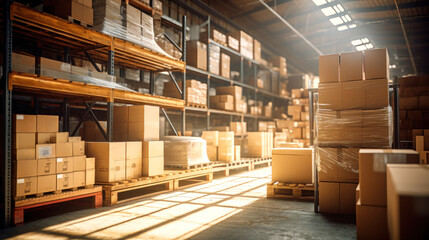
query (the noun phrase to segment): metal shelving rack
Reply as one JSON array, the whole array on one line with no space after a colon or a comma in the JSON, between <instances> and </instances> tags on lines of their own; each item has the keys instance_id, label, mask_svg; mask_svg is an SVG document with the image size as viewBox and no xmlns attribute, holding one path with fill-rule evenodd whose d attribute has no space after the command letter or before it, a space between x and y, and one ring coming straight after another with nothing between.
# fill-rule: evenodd
<instances>
[{"instance_id":1,"label":"metal shelving rack","mask_svg":"<svg viewBox=\"0 0 429 240\"><path fill-rule=\"evenodd\" d=\"M167 119L169 119L164 109L165 108L182 110L182 134L185 130L185 100L186 81L182 81L182 99L176 99L153 95L154 81L154 73L164 71L171 71L181 72L186 80L186 30L182 28L182 48L178 48L182 53L181 61L163 55L132 43L83 27L52 15L40 12L9 0L5 0L3 7L3 71L1 95L2 136L1 140L2 154L0 185L2 189L0 196L1 215L0 220L1 227L9 227L12 223L12 210L14 206L12 184L12 174L13 170L12 155L12 95L16 92L23 94L29 94L34 97L55 98L63 100L63 129L69 132L69 113L70 107L69 100L85 101L86 111L84 117L91 115L107 141L112 141L113 115L113 106L115 102L131 104L146 104L160 106ZM106 63L108 75L114 75L114 64L144 70L150 72L150 94L146 94L70 81L66 79L58 79L32 74L12 72L12 40L15 33L17 37L48 43L60 52L64 51L64 59L69 62L71 51L75 57L88 58L97 70L94 60ZM92 109L96 101L105 102L103 109L107 114L107 132L102 128ZM183 22L186 27L186 16L183 16ZM149 7L145 7L144 11L148 11ZM87 101L92 101L89 105Z\"/></svg>"}]
</instances>

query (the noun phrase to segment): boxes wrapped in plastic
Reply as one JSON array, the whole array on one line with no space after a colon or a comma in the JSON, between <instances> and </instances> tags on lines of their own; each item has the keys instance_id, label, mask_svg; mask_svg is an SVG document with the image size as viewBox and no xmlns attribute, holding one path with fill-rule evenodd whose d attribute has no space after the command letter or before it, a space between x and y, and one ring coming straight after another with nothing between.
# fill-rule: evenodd
<instances>
[{"instance_id":1,"label":"boxes wrapped in plastic","mask_svg":"<svg viewBox=\"0 0 429 240\"><path fill-rule=\"evenodd\" d=\"M189 166L198 164L209 163L210 161L207 155L207 149L206 142L204 139L197 137L168 136L167 136L163 138L164 144L164 164L174 166Z\"/></svg>"},{"instance_id":2,"label":"boxes wrapped in plastic","mask_svg":"<svg viewBox=\"0 0 429 240\"><path fill-rule=\"evenodd\" d=\"M319 181L343 182L356 183L358 182L359 160L359 148L328 148L318 147L316 157L318 166L319 176Z\"/></svg>"}]
</instances>

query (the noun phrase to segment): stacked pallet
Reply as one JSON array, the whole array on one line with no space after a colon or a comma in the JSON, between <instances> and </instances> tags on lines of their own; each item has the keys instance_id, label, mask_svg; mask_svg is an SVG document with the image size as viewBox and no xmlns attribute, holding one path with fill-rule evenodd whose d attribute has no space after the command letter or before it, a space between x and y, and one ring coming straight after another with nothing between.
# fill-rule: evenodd
<instances>
[{"instance_id":1,"label":"stacked pallet","mask_svg":"<svg viewBox=\"0 0 429 240\"><path fill-rule=\"evenodd\" d=\"M429 129L429 122L424 120L429 118L429 76L415 76L413 77L405 77L399 79L399 89L400 131L400 138L402 146L407 148L411 148L410 141L414 141L412 129ZM402 141L408 141L409 143L404 142Z\"/></svg>"},{"instance_id":2,"label":"stacked pallet","mask_svg":"<svg viewBox=\"0 0 429 240\"><path fill-rule=\"evenodd\" d=\"M188 106L193 106L197 107L206 108L207 104L207 84L196 80L186 80L186 94L185 99ZM178 98L182 98L176 86L173 82L168 82L164 84L163 95L169 97ZM182 82L180 81L176 83L181 87Z\"/></svg>"},{"instance_id":3,"label":"stacked pallet","mask_svg":"<svg viewBox=\"0 0 429 240\"><path fill-rule=\"evenodd\" d=\"M15 191L15 197L23 197L29 195L60 191L66 189L76 188L94 184L94 159L85 157L85 142L81 141L80 137L69 137L68 132L58 132L58 116L48 115L24 115L18 114L13 116L13 147L15 170L14 174L16 186Z\"/></svg>"},{"instance_id":4,"label":"stacked pallet","mask_svg":"<svg viewBox=\"0 0 429 240\"><path fill-rule=\"evenodd\" d=\"M310 118L309 111L309 93L308 89L292 89L291 94L293 105L288 105L288 114L292 115L292 119L294 122L294 126L290 130L292 142L301 143L306 147L310 147L310 133L309 116Z\"/></svg>"},{"instance_id":5,"label":"stacked pallet","mask_svg":"<svg viewBox=\"0 0 429 240\"><path fill-rule=\"evenodd\" d=\"M216 96L210 96L210 100L211 106L212 108L230 111L234 111L240 113L246 113L247 111L247 106L246 102L242 99L242 87L236 86L228 86L224 87L217 87L216 90Z\"/></svg>"},{"instance_id":6,"label":"stacked pallet","mask_svg":"<svg viewBox=\"0 0 429 240\"><path fill-rule=\"evenodd\" d=\"M355 191L358 181L359 161L358 154L360 148L390 148L392 140L392 114L388 98L388 58L386 49L366 50L364 59L362 52L345 53L321 56L319 63L320 73L319 96L319 109L317 115L317 130L319 173L320 212L327 213L355 214L355 200L349 196L355 196ZM365 67L365 81L363 75L363 67Z\"/></svg>"}]
</instances>

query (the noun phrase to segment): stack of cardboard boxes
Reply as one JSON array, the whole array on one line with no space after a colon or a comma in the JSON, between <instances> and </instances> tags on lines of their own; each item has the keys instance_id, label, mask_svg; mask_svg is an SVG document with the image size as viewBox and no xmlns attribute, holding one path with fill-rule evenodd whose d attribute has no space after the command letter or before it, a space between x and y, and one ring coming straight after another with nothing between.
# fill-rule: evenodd
<instances>
[{"instance_id":1,"label":"stack of cardboard boxes","mask_svg":"<svg viewBox=\"0 0 429 240\"><path fill-rule=\"evenodd\" d=\"M43 10L50 13L69 20L76 20L88 25L93 25L93 17L92 0L66 0L58 1L48 0L43 0Z\"/></svg>"},{"instance_id":2,"label":"stack of cardboard boxes","mask_svg":"<svg viewBox=\"0 0 429 240\"><path fill-rule=\"evenodd\" d=\"M246 102L242 100L242 87L236 86L228 86L224 87L217 87L216 90L216 96L210 96L210 101L212 109L213 108L224 110L233 111L241 113L246 113L247 111L247 106Z\"/></svg>"},{"instance_id":3,"label":"stack of cardboard boxes","mask_svg":"<svg viewBox=\"0 0 429 240\"><path fill-rule=\"evenodd\" d=\"M253 45L253 38L249 35L246 33L242 31L238 31L230 34L231 38L236 39L238 40L239 46L237 50L239 49L239 52L244 56L250 59L252 59L254 58L253 53L254 50ZM228 43L230 43L230 38Z\"/></svg>"},{"instance_id":4,"label":"stack of cardboard boxes","mask_svg":"<svg viewBox=\"0 0 429 240\"><path fill-rule=\"evenodd\" d=\"M196 80L187 80L186 83L186 96L185 96L187 104L192 105L206 106L207 104L207 84ZM166 82L168 83L164 83L164 86L163 95L169 97L177 98L181 99L181 96L176 86L173 82ZM181 80L180 82L177 82L180 88L181 88L182 84Z\"/></svg>"},{"instance_id":5,"label":"stack of cardboard boxes","mask_svg":"<svg viewBox=\"0 0 429 240\"><path fill-rule=\"evenodd\" d=\"M243 122L245 121L241 122L230 122L230 128L234 133L234 135L239 136L243 136L247 134L247 122Z\"/></svg>"},{"instance_id":6,"label":"stack of cardboard boxes","mask_svg":"<svg viewBox=\"0 0 429 240\"><path fill-rule=\"evenodd\" d=\"M308 89L292 89L291 93L293 105L288 105L288 114L292 115L292 119L294 122L293 127L289 129L290 131L292 142L302 143L306 147L310 147L310 131L309 116L310 118L309 111L309 93Z\"/></svg>"},{"instance_id":7,"label":"stack of cardboard boxes","mask_svg":"<svg viewBox=\"0 0 429 240\"><path fill-rule=\"evenodd\" d=\"M85 157L85 143L78 137L69 137L68 132L58 132L58 116L44 115L24 115L18 114L13 117L14 128L13 144L14 154L14 160L16 164L16 192L15 196L22 196L73 188L94 184L94 159Z\"/></svg>"},{"instance_id":8,"label":"stack of cardboard boxes","mask_svg":"<svg viewBox=\"0 0 429 240\"><path fill-rule=\"evenodd\" d=\"M349 196L354 196L358 180L358 153L360 148L391 148L392 115L388 97L388 58L386 49L367 50L364 55L360 52L345 53L329 55L320 57L319 65L320 73L318 123L317 129L318 133L319 178L320 212L327 213L355 214L355 203Z\"/></svg>"},{"instance_id":9,"label":"stack of cardboard boxes","mask_svg":"<svg viewBox=\"0 0 429 240\"><path fill-rule=\"evenodd\" d=\"M356 203L356 225L357 239L389 239L387 224L388 217L387 212L387 200L386 169L388 164L392 163L404 165L415 164L419 162L419 156L417 152L412 150L369 149L361 149L359 152L359 186L356 192L356 198L352 198ZM347 201L352 201L351 197L346 195ZM412 186L417 188L417 185Z\"/></svg>"},{"instance_id":10,"label":"stack of cardboard boxes","mask_svg":"<svg viewBox=\"0 0 429 240\"><path fill-rule=\"evenodd\" d=\"M429 164L429 129L413 129L414 143L414 148L420 155L420 163L423 164Z\"/></svg>"},{"instance_id":11,"label":"stack of cardboard boxes","mask_svg":"<svg viewBox=\"0 0 429 240\"><path fill-rule=\"evenodd\" d=\"M187 41L186 45L187 63L191 66L204 70L207 70L207 45L199 41Z\"/></svg>"},{"instance_id":12,"label":"stack of cardboard boxes","mask_svg":"<svg viewBox=\"0 0 429 240\"><path fill-rule=\"evenodd\" d=\"M210 161L232 162L240 159L236 159L235 152L238 151L238 155L240 156L239 147L237 150L236 147L238 146L234 146L234 132L230 132L208 131L203 131L201 136L207 143L207 154Z\"/></svg>"},{"instance_id":13,"label":"stack of cardboard boxes","mask_svg":"<svg viewBox=\"0 0 429 240\"><path fill-rule=\"evenodd\" d=\"M286 58L280 56L276 56L272 58L271 59L270 63L271 62L274 68L275 69L279 72L281 76L286 77L287 77L287 69Z\"/></svg>"},{"instance_id":14,"label":"stack of cardboard boxes","mask_svg":"<svg viewBox=\"0 0 429 240\"><path fill-rule=\"evenodd\" d=\"M273 133L271 132L248 132L248 139L247 156L253 158L269 158L272 156L273 142Z\"/></svg>"},{"instance_id":15,"label":"stack of cardboard boxes","mask_svg":"<svg viewBox=\"0 0 429 240\"><path fill-rule=\"evenodd\" d=\"M410 145L405 143L405 141L415 141L412 129L429 129L429 122L424 120L429 119L429 78L426 76L415 76L411 77L399 78L399 105L400 115L399 113L400 121L400 140L403 147L411 148Z\"/></svg>"}]
</instances>

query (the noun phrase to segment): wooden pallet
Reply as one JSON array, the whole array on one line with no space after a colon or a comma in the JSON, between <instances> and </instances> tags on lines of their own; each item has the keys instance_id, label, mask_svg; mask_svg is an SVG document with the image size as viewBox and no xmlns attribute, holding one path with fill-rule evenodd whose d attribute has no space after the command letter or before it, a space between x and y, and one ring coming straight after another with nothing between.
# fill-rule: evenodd
<instances>
[{"instance_id":1,"label":"wooden pallet","mask_svg":"<svg viewBox=\"0 0 429 240\"><path fill-rule=\"evenodd\" d=\"M44 206L45 207L55 204L79 199L88 198L93 198L92 207L97 208L102 206L102 186L95 186L91 188L82 188L75 190L62 191L61 193L49 194L38 197L27 198L22 200L15 200L15 208L13 209L14 223L16 225L24 223L24 214L25 210L31 209Z\"/></svg>"},{"instance_id":2,"label":"wooden pallet","mask_svg":"<svg viewBox=\"0 0 429 240\"><path fill-rule=\"evenodd\" d=\"M262 165L266 164L268 166L266 167L271 166L272 160L272 158L245 158L243 159L247 159L251 160L252 164L252 170L256 169L255 168L255 166Z\"/></svg>"},{"instance_id":3,"label":"wooden pallet","mask_svg":"<svg viewBox=\"0 0 429 240\"><path fill-rule=\"evenodd\" d=\"M45 196L54 195L68 192L73 191L75 191L83 189L90 189L94 187L94 185L90 184L92 185L89 185L77 187L66 189L52 191L40 193L30 195L22 196L18 196L14 198L16 200L14 201L19 201L27 199L39 198Z\"/></svg>"},{"instance_id":4,"label":"wooden pallet","mask_svg":"<svg viewBox=\"0 0 429 240\"><path fill-rule=\"evenodd\" d=\"M267 197L270 198L285 198L290 199L310 201L314 200L314 185L312 184L295 184L287 183L271 182L267 184Z\"/></svg>"},{"instance_id":5,"label":"wooden pallet","mask_svg":"<svg viewBox=\"0 0 429 240\"><path fill-rule=\"evenodd\" d=\"M164 174L151 177L146 177L109 183L96 183L103 185L103 197L104 195L103 204L105 206L110 206L115 204L153 195L165 192L176 190L181 188L203 183L208 181L212 181L213 177L213 172L211 166L202 168L183 170L168 170L164 171Z\"/></svg>"},{"instance_id":6,"label":"wooden pallet","mask_svg":"<svg viewBox=\"0 0 429 240\"><path fill-rule=\"evenodd\" d=\"M189 107L199 108L203 109L207 109L207 105L202 104L190 103L186 103L186 106Z\"/></svg>"},{"instance_id":7,"label":"wooden pallet","mask_svg":"<svg viewBox=\"0 0 429 240\"><path fill-rule=\"evenodd\" d=\"M70 16L68 16L68 21L72 23L78 24L84 27L88 28L93 26L93 25L86 23L80 20L74 18Z\"/></svg>"},{"instance_id":8,"label":"wooden pallet","mask_svg":"<svg viewBox=\"0 0 429 240\"><path fill-rule=\"evenodd\" d=\"M252 170L252 161L247 159L240 159L242 160L231 162L226 162L216 161L212 162L213 164L213 172L223 172L224 176L229 176L229 171L233 169L246 168L247 168L248 171Z\"/></svg>"},{"instance_id":9,"label":"wooden pallet","mask_svg":"<svg viewBox=\"0 0 429 240\"><path fill-rule=\"evenodd\" d=\"M171 170L178 169L188 170L193 169L203 168L212 167L210 166L214 164L211 162L207 163L205 163L190 165L165 165L164 168L167 169L173 169Z\"/></svg>"}]
</instances>

